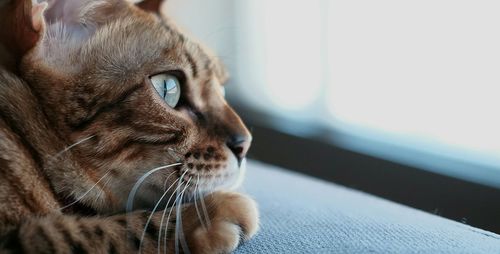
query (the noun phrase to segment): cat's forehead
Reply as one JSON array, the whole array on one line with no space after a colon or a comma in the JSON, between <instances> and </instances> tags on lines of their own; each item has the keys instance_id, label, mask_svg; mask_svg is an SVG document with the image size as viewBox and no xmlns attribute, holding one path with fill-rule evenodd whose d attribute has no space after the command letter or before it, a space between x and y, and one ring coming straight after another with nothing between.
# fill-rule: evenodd
<instances>
[{"instance_id":1,"label":"cat's forehead","mask_svg":"<svg viewBox=\"0 0 500 254\"><path fill-rule=\"evenodd\" d=\"M145 27L143 31L162 34L161 38L157 41L148 41L150 48L156 48L162 51L162 57L166 57L170 61L175 64L188 70L189 73L192 78L206 78L215 77L221 84L225 83L228 78L228 73L225 67L215 53L208 48L187 36L179 29L173 21L164 15L151 14L154 18L154 26Z\"/></svg>"},{"instance_id":2,"label":"cat's forehead","mask_svg":"<svg viewBox=\"0 0 500 254\"><path fill-rule=\"evenodd\" d=\"M169 35L177 38L176 40L180 41L179 48L170 48L167 50L180 51L185 57L185 59L188 63L194 78L204 73L205 75L214 76L222 85L226 82L229 76L227 69L224 65L212 50L186 36L166 17L160 17L162 28L171 33Z\"/></svg>"},{"instance_id":3,"label":"cat's forehead","mask_svg":"<svg viewBox=\"0 0 500 254\"><path fill-rule=\"evenodd\" d=\"M182 53L188 63L192 73L195 78L202 72L212 75L222 84L226 82L229 76L227 70L223 64L213 51L196 41L186 36L176 24L169 17L164 14L153 15L156 17L162 30L166 31L172 40L177 42L172 44L178 46L178 48L169 48L169 50L178 51Z\"/></svg>"},{"instance_id":4,"label":"cat's forehead","mask_svg":"<svg viewBox=\"0 0 500 254\"><path fill-rule=\"evenodd\" d=\"M58 66L65 66L67 73L77 73L83 70L96 72L100 74L106 73L109 77L122 77L125 72L129 77L135 74L149 75L172 70L180 70L193 79L201 78L208 79L214 77L222 84L226 81L228 74L224 67L214 54L209 50L184 35L171 19L162 15L146 13L136 9L130 9L123 15L118 15L101 26L86 40L82 40L77 36L71 35L69 30L55 25L48 27L49 32L45 41L44 59Z\"/></svg>"}]
</instances>

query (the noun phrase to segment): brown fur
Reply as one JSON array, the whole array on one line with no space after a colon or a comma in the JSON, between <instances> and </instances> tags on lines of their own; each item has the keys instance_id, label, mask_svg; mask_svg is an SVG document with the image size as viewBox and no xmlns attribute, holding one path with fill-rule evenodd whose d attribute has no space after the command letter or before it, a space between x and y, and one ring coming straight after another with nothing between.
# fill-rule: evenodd
<instances>
[{"instance_id":1,"label":"brown fur","mask_svg":"<svg viewBox=\"0 0 500 254\"><path fill-rule=\"evenodd\" d=\"M252 138L241 120L225 101L219 88L227 80L227 74L216 59L177 30L171 22L158 11L161 1L148 0L136 6L123 0L66 0L68 4L77 6L72 21L64 16L68 31L62 34L54 24L58 21L60 0L52 1L45 13L43 4L31 4L31 0L12 0L0 6L0 13L4 18L0 23L0 180L0 235L4 235L0 252L19 251L30 253L45 252L129 253L138 251L137 241L144 229L147 234L140 250L145 253L156 252L160 219L167 204L153 214L151 226L144 226L151 213L139 210L152 208L168 186L174 186L176 179L186 191L186 200L193 200L196 189L209 196L205 197L211 224L207 228L200 222L195 205L182 204L182 227L189 249L196 253L225 253L237 248L241 235L248 240L257 231L258 215L255 204L250 198L236 193L213 191L230 186L240 175L239 164L249 147ZM173 109L163 102L149 82L149 76L165 72L178 76L182 84L181 103ZM134 198L134 213L124 214L128 195L138 179L152 169L177 162L182 165L160 170L146 179ZM174 249L176 232L168 235L168 250ZM172 231L176 221L171 219L167 223Z\"/></svg>"}]
</instances>

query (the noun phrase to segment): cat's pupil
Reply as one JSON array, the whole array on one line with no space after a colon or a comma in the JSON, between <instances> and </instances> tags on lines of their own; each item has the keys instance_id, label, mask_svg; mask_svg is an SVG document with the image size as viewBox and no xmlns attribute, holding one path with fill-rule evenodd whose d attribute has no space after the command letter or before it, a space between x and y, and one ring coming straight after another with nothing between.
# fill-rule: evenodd
<instances>
[{"instance_id":1,"label":"cat's pupil","mask_svg":"<svg viewBox=\"0 0 500 254\"><path fill-rule=\"evenodd\" d=\"M163 94L163 98L165 98L167 93L168 87L167 81L165 79L164 81L164 85L163 89L164 87Z\"/></svg>"}]
</instances>

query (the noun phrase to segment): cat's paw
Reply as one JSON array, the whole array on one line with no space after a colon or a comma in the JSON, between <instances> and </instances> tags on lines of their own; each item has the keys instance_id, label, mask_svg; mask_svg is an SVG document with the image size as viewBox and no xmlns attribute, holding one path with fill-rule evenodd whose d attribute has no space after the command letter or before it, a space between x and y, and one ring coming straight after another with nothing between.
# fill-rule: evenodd
<instances>
[{"instance_id":1,"label":"cat's paw","mask_svg":"<svg viewBox=\"0 0 500 254\"><path fill-rule=\"evenodd\" d=\"M248 240L254 236L258 230L259 224L259 215L255 201L248 197L239 193L223 192L216 192L206 197L205 201L210 208L210 223L208 227L201 225L192 232L193 253L229 253L237 248L240 242Z\"/></svg>"}]
</instances>

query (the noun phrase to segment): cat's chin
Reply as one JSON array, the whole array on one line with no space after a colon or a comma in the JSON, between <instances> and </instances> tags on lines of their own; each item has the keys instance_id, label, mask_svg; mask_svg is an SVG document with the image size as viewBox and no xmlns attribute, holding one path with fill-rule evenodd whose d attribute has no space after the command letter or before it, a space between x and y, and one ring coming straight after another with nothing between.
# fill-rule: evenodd
<instances>
[{"instance_id":1,"label":"cat's chin","mask_svg":"<svg viewBox=\"0 0 500 254\"><path fill-rule=\"evenodd\" d=\"M242 184L246 174L246 165L247 161L246 158L242 158L244 159L239 164L238 173L236 179L233 180L231 184L228 185L226 189L231 190L235 190L239 188Z\"/></svg>"},{"instance_id":2,"label":"cat's chin","mask_svg":"<svg viewBox=\"0 0 500 254\"><path fill-rule=\"evenodd\" d=\"M218 181L215 181L212 188L209 188L207 192L221 191L226 190L234 190L238 189L241 185L244 179L246 171L246 159L244 159L239 166L237 162L234 168L230 169L227 169L232 172L227 174L222 178Z\"/></svg>"}]
</instances>

